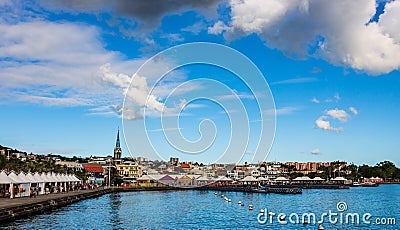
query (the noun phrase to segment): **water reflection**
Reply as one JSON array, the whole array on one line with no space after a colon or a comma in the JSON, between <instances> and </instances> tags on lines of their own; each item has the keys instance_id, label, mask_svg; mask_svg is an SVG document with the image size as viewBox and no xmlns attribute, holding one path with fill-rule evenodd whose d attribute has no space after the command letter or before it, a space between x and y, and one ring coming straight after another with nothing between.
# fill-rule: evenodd
<instances>
[{"instance_id":1,"label":"water reflection","mask_svg":"<svg viewBox=\"0 0 400 230\"><path fill-rule=\"evenodd\" d=\"M119 214L120 212L122 202L120 193L111 193L113 194L109 194L109 196L108 203L111 208L110 211L110 215L112 222L113 229L117 229L121 228L122 222L121 224L121 219Z\"/></svg>"}]
</instances>

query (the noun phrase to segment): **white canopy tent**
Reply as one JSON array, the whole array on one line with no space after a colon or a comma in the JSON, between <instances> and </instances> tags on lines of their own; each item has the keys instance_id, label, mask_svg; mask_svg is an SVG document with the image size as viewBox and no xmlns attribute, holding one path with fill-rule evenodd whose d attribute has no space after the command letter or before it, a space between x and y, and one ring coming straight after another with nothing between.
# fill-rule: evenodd
<instances>
[{"instance_id":1,"label":"white canopy tent","mask_svg":"<svg viewBox=\"0 0 400 230\"><path fill-rule=\"evenodd\" d=\"M285 182L286 180L286 182L290 180L284 177L278 177L274 180L278 182Z\"/></svg>"},{"instance_id":2,"label":"white canopy tent","mask_svg":"<svg viewBox=\"0 0 400 230\"><path fill-rule=\"evenodd\" d=\"M319 182L326 181L320 177L316 177L312 179L314 181Z\"/></svg>"},{"instance_id":3,"label":"white canopy tent","mask_svg":"<svg viewBox=\"0 0 400 230\"><path fill-rule=\"evenodd\" d=\"M13 196L14 198L17 193L19 197L29 196L30 184L30 183L27 179L23 173L19 175L17 175L13 172L12 172L7 176L16 182L12 185L16 185L18 186L14 186L14 192Z\"/></svg>"},{"instance_id":4,"label":"white canopy tent","mask_svg":"<svg viewBox=\"0 0 400 230\"><path fill-rule=\"evenodd\" d=\"M34 177L36 182L37 182L37 187L39 194L44 194L45 181L43 177L37 172L32 176Z\"/></svg>"},{"instance_id":5,"label":"white canopy tent","mask_svg":"<svg viewBox=\"0 0 400 230\"><path fill-rule=\"evenodd\" d=\"M300 181L305 182L311 181L311 177L310 179L308 176L304 176L302 177L298 177L294 179L293 180L293 181L300 182Z\"/></svg>"},{"instance_id":6,"label":"white canopy tent","mask_svg":"<svg viewBox=\"0 0 400 230\"><path fill-rule=\"evenodd\" d=\"M252 184L256 182L258 182L258 181L255 177L251 176L246 176L245 178L240 181L248 184Z\"/></svg>"},{"instance_id":7,"label":"white canopy tent","mask_svg":"<svg viewBox=\"0 0 400 230\"><path fill-rule=\"evenodd\" d=\"M347 179L343 177L337 177L330 180L331 181L342 182L347 181Z\"/></svg>"},{"instance_id":8,"label":"white canopy tent","mask_svg":"<svg viewBox=\"0 0 400 230\"><path fill-rule=\"evenodd\" d=\"M81 182L81 180L74 175L72 175L72 181L70 182Z\"/></svg>"},{"instance_id":9,"label":"white canopy tent","mask_svg":"<svg viewBox=\"0 0 400 230\"><path fill-rule=\"evenodd\" d=\"M31 183L37 183L37 181L36 180L32 174L33 173L28 172L25 176Z\"/></svg>"},{"instance_id":10,"label":"white canopy tent","mask_svg":"<svg viewBox=\"0 0 400 230\"><path fill-rule=\"evenodd\" d=\"M217 178L216 181L223 182L227 182L234 181L232 179L225 176L221 176Z\"/></svg>"},{"instance_id":11,"label":"white canopy tent","mask_svg":"<svg viewBox=\"0 0 400 230\"><path fill-rule=\"evenodd\" d=\"M8 177L8 175L3 171L1 171L0 174L0 184L14 184L15 182L12 178Z\"/></svg>"},{"instance_id":12,"label":"white canopy tent","mask_svg":"<svg viewBox=\"0 0 400 230\"><path fill-rule=\"evenodd\" d=\"M5 194L10 194L10 188L12 188L15 182L12 178L8 177L8 175L3 171L1 171L0 174L0 180L1 196L4 197L7 195Z\"/></svg>"},{"instance_id":13,"label":"white canopy tent","mask_svg":"<svg viewBox=\"0 0 400 230\"><path fill-rule=\"evenodd\" d=\"M258 179L257 177L258 181L268 181L268 179L263 177L258 177Z\"/></svg>"}]
</instances>

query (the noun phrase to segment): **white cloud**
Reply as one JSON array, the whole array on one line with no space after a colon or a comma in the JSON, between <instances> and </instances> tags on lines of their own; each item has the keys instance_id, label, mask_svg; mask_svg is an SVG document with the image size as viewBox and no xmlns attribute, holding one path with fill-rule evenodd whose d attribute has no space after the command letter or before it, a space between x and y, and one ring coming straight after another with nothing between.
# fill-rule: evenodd
<instances>
[{"instance_id":1,"label":"white cloud","mask_svg":"<svg viewBox=\"0 0 400 230\"><path fill-rule=\"evenodd\" d=\"M341 127L336 128L331 126L330 121L326 120L329 118L326 116L320 116L315 122L315 123L319 129L330 131L341 132L345 130Z\"/></svg>"},{"instance_id":2,"label":"white cloud","mask_svg":"<svg viewBox=\"0 0 400 230\"><path fill-rule=\"evenodd\" d=\"M346 123L349 117L349 115L346 111L342 110L340 110L336 108L337 109L334 109L326 111L326 114L332 117L333 118L337 119L342 122L345 123Z\"/></svg>"},{"instance_id":3,"label":"white cloud","mask_svg":"<svg viewBox=\"0 0 400 230\"><path fill-rule=\"evenodd\" d=\"M255 96L250 94L243 93L241 94L237 94L237 92L233 92L232 94L223 95L219 96L216 97L216 100L223 100L240 99L255 99Z\"/></svg>"},{"instance_id":4,"label":"white cloud","mask_svg":"<svg viewBox=\"0 0 400 230\"><path fill-rule=\"evenodd\" d=\"M321 102L315 97L311 99L311 102L316 103L317 103L317 104Z\"/></svg>"},{"instance_id":5,"label":"white cloud","mask_svg":"<svg viewBox=\"0 0 400 230\"><path fill-rule=\"evenodd\" d=\"M161 112L165 109L165 105L161 102L159 100L155 95L150 93L146 77L135 74L132 78L125 74L117 74L111 71L110 64L106 64L102 66L101 65L100 70L102 75L102 79L111 83L115 86L121 88L121 94L126 94L124 108L120 107L114 111L118 113L123 113L123 117L126 119L138 119L143 117L141 114L141 108L145 107L148 109L153 109L157 111Z\"/></svg>"},{"instance_id":6,"label":"white cloud","mask_svg":"<svg viewBox=\"0 0 400 230\"><path fill-rule=\"evenodd\" d=\"M187 27L181 29L181 31L193 33L194 35L198 35L201 31L203 31L206 26L204 22L200 21L194 24Z\"/></svg>"},{"instance_id":7,"label":"white cloud","mask_svg":"<svg viewBox=\"0 0 400 230\"><path fill-rule=\"evenodd\" d=\"M358 115L358 110L353 107L351 107L349 108L350 112L351 112L355 115Z\"/></svg>"},{"instance_id":8,"label":"white cloud","mask_svg":"<svg viewBox=\"0 0 400 230\"><path fill-rule=\"evenodd\" d=\"M230 29L230 27L225 25L225 23L221 21L217 21L213 26L208 28L208 33L211 34L219 34L223 32L225 32L225 31Z\"/></svg>"},{"instance_id":9,"label":"white cloud","mask_svg":"<svg viewBox=\"0 0 400 230\"><path fill-rule=\"evenodd\" d=\"M283 0L279 1L269 0L230 0L231 7L230 20L227 25L220 21L209 29L209 33L223 33L227 40L255 33L262 38L267 46L279 49L287 55L297 57L313 56L322 58L335 65L340 65L363 71L373 75L391 72L400 68L400 39L398 15L400 15L400 4L398 0L386 4L385 11L380 17L380 21L368 23L376 11L375 0L353 0L337 1L323 0L319 1L303 0Z\"/></svg>"},{"instance_id":10,"label":"white cloud","mask_svg":"<svg viewBox=\"0 0 400 230\"><path fill-rule=\"evenodd\" d=\"M400 29L399 31L400 26L400 22L399 18L400 12L400 1L393 1L388 3L387 2L385 9L385 13L380 16L380 21L379 23L382 28L382 31L385 33L395 41L395 43L399 44L400 42Z\"/></svg>"},{"instance_id":11,"label":"white cloud","mask_svg":"<svg viewBox=\"0 0 400 230\"><path fill-rule=\"evenodd\" d=\"M313 78L310 77L306 78L297 78L291 79L275 82L270 83L270 85L275 85L290 84L294 84L305 83L318 81L318 79L317 78Z\"/></svg>"},{"instance_id":12,"label":"white cloud","mask_svg":"<svg viewBox=\"0 0 400 230\"><path fill-rule=\"evenodd\" d=\"M81 24L52 22L37 19L31 22L14 22L10 24L4 23L0 25L0 59L6 60L0 63L0 97L3 101L36 103L47 106L87 106L89 114L106 115L113 113L119 115L123 112L126 119L140 119L143 115L141 107L145 106L150 109L162 111L164 106L153 92L168 93L185 77L179 70L168 76L168 80L150 93L148 85L154 85L165 72L170 69L173 63L165 58L160 58L149 62L145 71L146 77L140 76L130 77L147 59L125 60L122 54L105 49L103 44L100 40L100 32L98 28ZM135 106L122 108L124 94ZM199 86L192 85L182 90L189 90ZM115 72L110 71L112 65Z\"/></svg>"},{"instance_id":13,"label":"white cloud","mask_svg":"<svg viewBox=\"0 0 400 230\"><path fill-rule=\"evenodd\" d=\"M311 151L310 153L314 155L317 155L321 153L320 149L317 148L312 150Z\"/></svg>"},{"instance_id":14,"label":"white cloud","mask_svg":"<svg viewBox=\"0 0 400 230\"><path fill-rule=\"evenodd\" d=\"M121 88L126 89L128 88L130 83L132 79L127 75L122 73L118 74L115 73L111 71L111 67L110 63L103 64L105 65L100 66L99 71L100 71L102 80L108 82L112 83L112 84Z\"/></svg>"},{"instance_id":15,"label":"white cloud","mask_svg":"<svg viewBox=\"0 0 400 230\"><path fill-rule=\"evenodd\" d=\"M70 23L61 23L36 20L32 22L19 22L11 24L4 23L0 25L0 58L7 61L0 62L0 98L8 102L22 101L32 103L38 103L48 106L98 106L114 104L118 101L122 101L123 95L118 91L104 84L97 74L99 66L105 63L114 63L120 67L126 68L126 63L136 67L140 64L123 60L119 53L106 50L98 38L100 33L96 27Z\"/></svg>"},{"instance_id":16,"label":"white cloud","mask_svg":"<svg viewBox=\"0 0 400 230\"><path fill-rule=\"evenodd\" d=\"M163 128L159 129L147 130L150 132L160 132L173 131L182 130L182 128Z\"/></svg>"},{"instance_id":17,"label":"white cloud","mask_svg":"<svg viewBox=\"0 0 400 230\"><path fill-rule=\"evenodd\" d=\"M277 108L274 110L268 110L264 112L267 114L271 114L282 115L286 115L291 114L296 111L300 109L296 107L286 106L288 107Z\"/></svg>"},{"instance_id":18,"label":"white cloud","mask_svg":"<svg viewBox=\"0 0 400 230\"><path fill-rule=\"evenodd\" d=\"M334 98L337 100L335 101L339 101L341 99L339 93L336 93L334 96Z\"/></svg>"}]
</instances>

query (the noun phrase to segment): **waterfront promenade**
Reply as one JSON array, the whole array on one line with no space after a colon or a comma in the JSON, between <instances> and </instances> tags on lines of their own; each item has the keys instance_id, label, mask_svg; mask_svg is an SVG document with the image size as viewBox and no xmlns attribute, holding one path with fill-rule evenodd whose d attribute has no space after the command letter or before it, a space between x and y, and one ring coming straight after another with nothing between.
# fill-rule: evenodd
<instances>
[{"instance_id":1,"label":"waterfront promenade","mask_svg":"<svg viewBox=\"0 0 400 230\"><path fill-rule=\"evenodd\" d=\"M79 190L72 192L54 193L43 195L39 195L35 197L29 198L31 197L24 197L11 199L7 198L0 199L0 210L1 210L5 208L12 208L27 205L44 202L45 201L64 198L79 195L85 195L100 191L100 190L104 190L104 188L98 188L100 189L86 190Z\"/></svg>"}]
</instances>

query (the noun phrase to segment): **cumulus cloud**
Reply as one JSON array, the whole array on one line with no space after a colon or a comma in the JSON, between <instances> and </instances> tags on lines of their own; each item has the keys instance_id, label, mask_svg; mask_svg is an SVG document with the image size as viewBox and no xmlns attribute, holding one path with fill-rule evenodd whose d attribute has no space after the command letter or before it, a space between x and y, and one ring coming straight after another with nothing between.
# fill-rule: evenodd
<instances>
[{"instance_id":1,"label":"cumulus cloud","mask_svg":"<svg viewBox=\"0 0 400 230\"><path fill-rule=\"evenodd\" d=\"M314 155L317 155L321 153L320 149L317 148L312 150L311 151L310 153Z\"/></svg>"},{"instance_id":2,"label":"cumulus cloud","mask_svg":"<svg viewBox=\"0 0 400 230\"><path fill-rule=\"evenodd\" d=\"M372 0L348 0L339 2L327 0L316 1L310 0L284 0L280 1L266 0L230 0L231 10L230 19L226 24L219 21L208 31L212 33L223 33L227 40L255 33L262 38L267 46L279 49L287 55L300 58L311 56L322 58L333 64L348 67L366 72L373 75L387 73L400 68L400 39L398 15L400 15L400 1L386 3L384 13L380 15L378 22L371 22L371 18L376 14L376 2Z\"/></svg>"},{"instance_id":3,"label":"cumulus cloud","mask_svg":"<svg viewBox=\"0 0 400 230\"><path fill-rule=\"evenodd\" d=\"M351 113L355 114L353 115L358 115L358 110L353 107L350 107L349 109Z\"/></svg>"},{"instance_id":4,"label":"cumulus cloud","mask_svg":"<svg viewBox=\"0 0 400 230\"><path fill-rule=\"evenodd\" d=\"M342 122L345 123L346 123L349 117L349 114L344 110L340 110L336 108L337 109L334 109L326 111L326 114L330 116L335 119L337 119Z\"/></svg>"},{"instance_id":5,"label":"cumulus cloud","mask_svg":"<svg viewBox=\"0 0 400 230\"><path fill-rule=\"evenodd\" d=\"M155 95L150 93L148 86L146 77L140 76L137 74L131 77L127 75L122 73L118 74L111 71L110 64L106 64L100 67L103 80L111 83L115 86L121 88L122 92L125 96L125 100L126 102L124 108L120 106L114 110L118 113L122 113L125 119L137 119L143 117L140 112L141 108L144 107L156 110L160 112L164 110L164 104L158 100L158 99Z\"/></svg>"},{"instance_id":6,"label":"cumulus cloud","mask_svg":"<svg viewBox=\"0 0 400 230\"><path fill-rule=\"evenodd\" d=\"M322 130L326 130L340 132L344 131L345 130L341 127L332 127L330 121L331 120L337 120L343 123L347 123L347 122L350 117L350 115L344 110L336 108L336 109L327 110L325 111L325 115L319 117L315 122L316 126ZM349 111L355 115L357 115L358 111L353 107L349 107Z\"/></svg>"},{"instance_id":7,"label":"cumulus cloud","mask_svg":"<svg viewBox=\"0 0 400 230\"><path fill-rule=\"evenodd\" d=\"M316 126L321 129L324 130L330 131L341 132L345 130L341 127L332 127L329 120L326 120L329 118L326 116L320 116L315 122Z\"/></svg>"},{"instance_id":8,"label":"cumulus cloud","mask_svg":"<svg viewBox=\"0 0 400 230\"><path fill-rule=\"evenodd\" d=\"M311 102L316 103L317 103L317 104L321 102L315 97L311 99Z\"/></svg>"},{"instance_id":9,"label":"cumulus cloud","mask_svg":"<svg viewBox=\"0 0 400 230\"><path fill-rule=\"evenodd\" d=\"M230 29L230 27L226 25L225 24L225 23L221 21L217 21L214 25L208 28L208 33L211 34L215 34L213 35L219 34L226 31Z\"/></svg>"},{"instance_id":10,"label":"cumulus cloud","mask_svg":"<svg viewBox=\"0 0 400 230\"><path fill-rule=\"evenodd\" d=\"M112 90L105 90L96 73L100 65L108 62L115 63L123 63L118 52L107 51L97 37L99 36L99 30L95 27L64 22L60 23L36 20L31 22L5 23L0 24L0 59L4 60L0 64L0 98L10 101L24 101L52 106L59 105L79 105L94 106L112 101L121 96ZM104 93L99 96L99 92Z\"/></svg>"}]
</instances>

